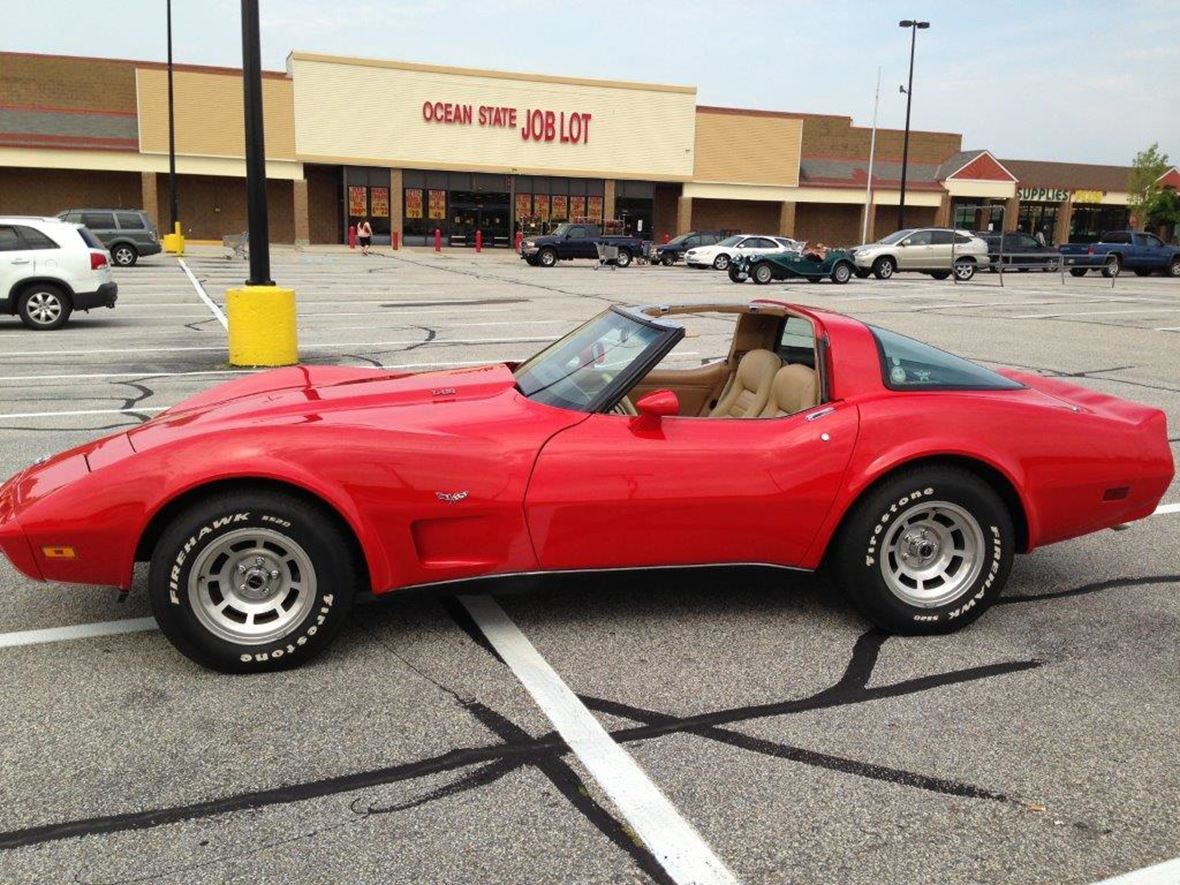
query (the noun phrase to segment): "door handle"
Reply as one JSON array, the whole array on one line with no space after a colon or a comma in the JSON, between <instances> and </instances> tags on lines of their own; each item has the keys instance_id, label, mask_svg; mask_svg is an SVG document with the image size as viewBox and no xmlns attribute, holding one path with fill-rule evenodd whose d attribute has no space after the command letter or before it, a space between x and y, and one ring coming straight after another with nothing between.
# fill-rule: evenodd
<instances>
[{"instance_id":1,"label":"door handle","mask_svg":"<svg viewBox=\"0 0 1180 885\"><path fill-rule=\"evenodd\" d=\"M19 265L30 264L32 260L26 259L17 258L12 260L11 263L15 265Z\"/></svg>"},{"instance_id":2,"label":"door handle","mask_svg":"<svg viewBox=\"0 0 1180 885\"><path fill-rule=\"evenodd\" d=\"M804 420L809 422L814 421L834 412L835 408L830 406L806 415Z\"/></svg>"}]
</instances>

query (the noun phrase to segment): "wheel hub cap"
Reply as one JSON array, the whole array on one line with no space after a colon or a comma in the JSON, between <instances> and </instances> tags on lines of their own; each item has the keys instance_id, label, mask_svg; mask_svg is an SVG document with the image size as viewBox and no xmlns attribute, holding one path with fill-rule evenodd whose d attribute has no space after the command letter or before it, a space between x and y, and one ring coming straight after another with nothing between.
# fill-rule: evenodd
<instances>
[{"instance_id":1,"label":"wheel hub cap","mask_svg":"<svg viewBox=\"0 0 1180 885\"><path fill-rule=\"evenodd\" d=\"M985 553L984 535L976 518L959 505L948 502L924 502L906 509L890 522L882 543L880 565L885 582L893 594L907 604L924 608L933 608L946 605L965 594L974 583L982 570Z\"/></svg>"}]
</instances>

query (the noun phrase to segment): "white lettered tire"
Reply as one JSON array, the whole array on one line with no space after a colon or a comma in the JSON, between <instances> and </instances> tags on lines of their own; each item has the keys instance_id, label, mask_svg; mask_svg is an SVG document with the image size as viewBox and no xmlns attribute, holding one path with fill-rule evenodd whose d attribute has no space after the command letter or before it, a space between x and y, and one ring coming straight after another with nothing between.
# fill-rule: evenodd
<instances>
[{"instance_id":1,"label":"white lettered tire","mask_svg":"<svg viewBox=\"0 0 1180 885\"><path fill-rule=\"evenodd\" d=\"M237 673L272 671L300 666L328 646L348 615L359 580L353 542L334 514L302 497L262 489L214 494L182 512L162 533L153 551L149 573L149 594L153 612L164 635L186 656L209 669Z\"/></svg>"},{"instance_id":2,"label":"white lettered tire","mask_svg":"<svg viewBox=\"0 0 1180 885\"><path fill-rule=\"evenodd\" d=\"M830 562L835 580L867 618L887 632L906 634L951 633L978 618L1000 595L1013 563L1015 539L1012 519L1002 499L991 486L970 471L952 467L930 467L904 471L886 479L858 503L841 530Z\"/></svg>"}]
</instances>

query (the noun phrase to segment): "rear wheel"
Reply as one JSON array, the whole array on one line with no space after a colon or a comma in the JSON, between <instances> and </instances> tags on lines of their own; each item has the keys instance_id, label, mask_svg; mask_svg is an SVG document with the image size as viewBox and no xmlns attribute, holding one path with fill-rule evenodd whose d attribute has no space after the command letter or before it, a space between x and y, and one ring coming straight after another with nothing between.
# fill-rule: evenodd
<instances>
[{"instance_id":1,"label":"rear wheel","mask_svg":"<svg viewBox=\"0 0 1180 885\"><path fill-rule=\"evenodd\" d=\"M876 260L873 265L872 272L878 280L883 280L890 279L896 270L896 264L892 258L888 257L883 257Z\"/></svg>"},{"instance_id":2,"label":"rear wheel","mask_svg":"<svg viewBox=\"0 0 1180 885\"><path fill-rule=\"evenodd\" d=\"M111 253L112 260L117 266L124 267L129 267L136 264L138 257L138 253L133 245L122 243L115 246L111 249Z\"/></svg>"},{"instance_id":3,"label":"rear wheel","mask_svg":"<svg viewBox=\"0 0 1180 885\"><path fill-rule=\"evenodd\" d=\"M1070 274L1075 277L1080 277L1084 276L1087 272L1087 268L1079 268L1075 267L1070 269Z\"/></svg>"},{"instance_id":4,"label":"rear wheel","mask_svg":"<svg viewBox=\"0 0 1180 885\"><path fill-rule=\"evenodd\" d=\"M322 508L294 496L262 490L216 494L183 512L168 526L155 546L149 572L149 592L152 610L164 634L185 655L205 667L226 672L260 672L296 667L323 651L346 619L358 584L358 571L352 555L353 544L334 516Z\"/></svg>"},{"instance_id":5,"label":"rear wheel","mask_svg":"<svg viewBox=\"0 0 1180 885\"><path fill-rule=\"evenodd\" d=\"M1121 261L1120 257L1116 255L1112 255L1106 261L1102 269L1102 276L1109 278L1116 277L1121 271Z\"/></svg>"},{"instance_id":6,"label":"rear wheel","mask_svg":"<svg viewBox=\"0 0 1180 885\"><path fill-rule=\"evenodd\" d=\"M866 279L872 274L871 270L857 267L855 272L856 277L860 279Z\"/></svg>"},{"instance_id":7,"label":"rear wheel","mask_svg":"<svg viewBox=\"0 0 1180 885\"><path fill-rule=\"evenodd\" d=\"M713 264L714 269L721 270L726 270L730 264L730 259L728 255L724 253L721 253L714 259Z\"/></svg>"},{"instance_id":8,"label":"rear wheel","mask_svg":"<svg viewBox=\"0 0 1180 885\"><path fill-rule=\"evenodd\" d=\"M660 261L663 266L671 266L674 264L675 260L674 256L669 253L664 253L661 257Z\"/></svg>"},{"instance_id":9,"label":"rear wheel","mask_svg":"<svg viewBox=\"0 0 1180 885\"><path fill-rule=\"evenodd\" d=\"M760 262L753 267L752 276L756 284L763 285L769 284L773 279L773 271L769 264L765 262Z\"/></svg>"},{"instance_id":10,"label":"rear wheel","mask_svg":"<svg viewBox=\"0 0 1180 885\"><path fill-rule=\"evenodd\" d=\"M848 283L852 275L852 266L845 262L839 262L833 269L830 277L832 281L837 284L844 284Z\"/></svg>"},{"instance_id":11,"label":"rear wheel","mask_svg":"<svg viewBox=\"0 0 1180 885\"><path fill-rule=\"evenodd\" d=\"M964 282L972 279L976 271L976 265L974 261L965 258L956 260L953 266L953 272L956 280Z\"/></svg>"},{"instance_id":12,"label":"rear wheel","mask_svg":"<svg viewBox=\"0 0 1180 885\"><path fill-rule=\"evenodd\" d=\"M950 632L974 621L1001 593L1013 561L1015 537L1011 517L997 493L974 474L957 468L929 467L897 473L868 493L856 506L839 534L832 570L839 584L861 611L880 628L896 633L921 634Z\"/></svg>"},{"instance_id":13,"label":"rear wheel","mask_svg":"<svg viewBox=\"0 0 1180 885\"><path fill-rule=\"evenodd\" d=\"M64 326L68 320L72 311L72 304L68 296L61 287L46 283L39 283L29 286L21 295L18 302L18 313L23 324L28 328L40 331L49 331L58 329Z\"/></svg>"},{"instance_id":14,"label":"rear wheel","mask_svg":"<svg viewBox=\"0 0 1180 885\"><path fill-rule=\"evenodd\" d=\"M1172 277L1180 277L1180 255L1179 257L1174 258L1168 267L1167 274Z\"/></svg>"}]
</instances>

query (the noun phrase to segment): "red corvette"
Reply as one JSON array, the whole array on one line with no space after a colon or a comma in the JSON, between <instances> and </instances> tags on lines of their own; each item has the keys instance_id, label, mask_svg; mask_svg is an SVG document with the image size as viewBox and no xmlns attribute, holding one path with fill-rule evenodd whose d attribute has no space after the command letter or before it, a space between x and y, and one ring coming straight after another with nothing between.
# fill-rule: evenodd
<instances>
[{"instance_id":1,"label":"red corvette","mask_svg":"<svg viewBox=\"0 0 1180 885\"><path fill-rule=\"evenodd\" d=\"M942 633L972 622L1001 593L1015 554L1149 515L1174 475L1163 412L1047 377L989 370L911 339L831 312L760 300L747 305L610 308L521 364L415 374L342 367L295 367L259 374L213 388L142 425L40 462L0 485L0 547L19 570L34 579L130 587L134 562L150 560L149 593L158 624L183 654L226 672L274 669L303 663L330 642L360 590L380 594L411 586L525 572L754 563L811 571L823 564L868 618L890 632ZM664 359L685 333L682 318L689 314L733 323L728 358L696 368L669 368Z\"/></svg>"}]
</instances>

